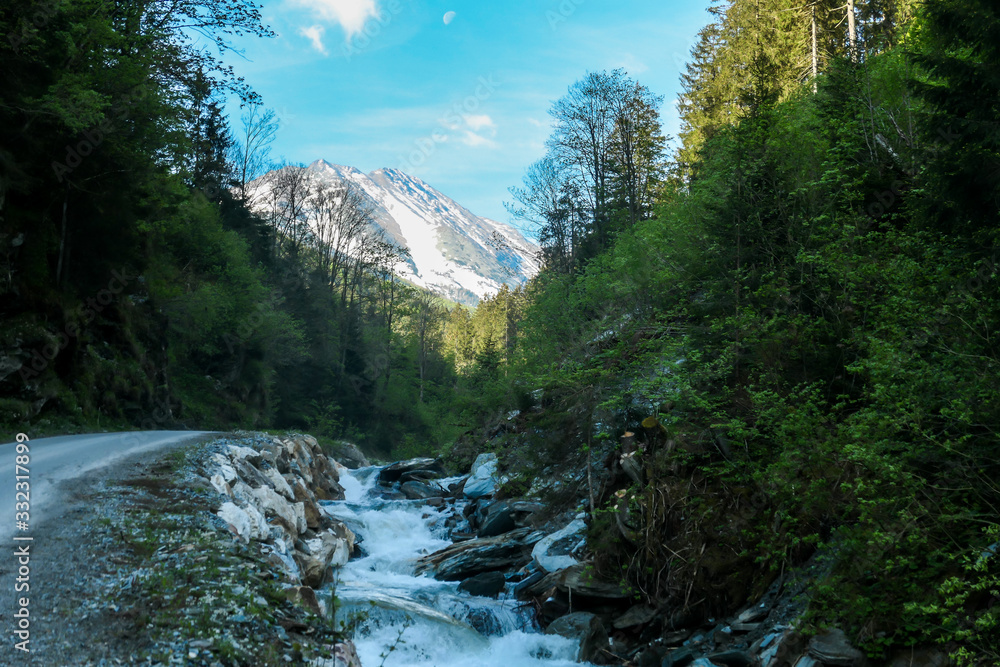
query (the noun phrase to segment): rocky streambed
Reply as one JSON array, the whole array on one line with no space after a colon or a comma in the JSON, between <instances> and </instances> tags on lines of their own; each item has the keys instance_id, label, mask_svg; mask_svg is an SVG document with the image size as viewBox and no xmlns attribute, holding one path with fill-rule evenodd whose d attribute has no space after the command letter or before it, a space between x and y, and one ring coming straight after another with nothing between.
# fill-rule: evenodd
<instances>
[{"instance_id":1,"label":"rocky streambed","mask_svg":"<svg viewBox=\"0 0 1000 667\"><path fill-rule=\"evenodd\" d=\"M314 440L307 436L275 441L256 451L235 447L215 459L219 467L210 482L228 499L217 511L234 535L247 542L259 541L270 562L284 571L286 595L351 635L362 664L409 665L560 665L573 663L702 667L864 665L867 659L837 629L806 639L794 626L803 607L795 577L782 578L762 600L729 618L690 619L677 611L651 608L614 582L596 580L588 566L587 515L578 509L556 516L535 498L496 498L501 479L495 455L480 455L466 475L449 476L438 459L417 459L374 467L356 459L354 471L324 458Z\"/></svg>"},{"instance_id":2,"label":"rocky streambed","mask_svg":"<svg viewBox=\"0 0 1000 667\"><path fill-rule=\"evenodd\" d=\"M88 501L96 511L88 537L76 549L81 559L100 564L101 576L78 581L82 589L54 612L77 622L64 626L55 661L39 654L32 664L267 665L301 664L329 667L451 665L560 667L575 664L798 667L865 665L866 659L838 629L807 638L797 627L809 572L790 573L754 604L727 618L691 618L681 610L649 608L631 592L593 576L585 536L589 520L581 506L559 514L535 498L497 497L501 479L496 458L484 453L464 475L449 474L436 459L417 459L372 467L355 448L343 444L332 459L309 435L240 434L215 440L102 486ZM947 664L940 653L914 651L884 664L935 667Z\"/></svg>"}]
</instances>

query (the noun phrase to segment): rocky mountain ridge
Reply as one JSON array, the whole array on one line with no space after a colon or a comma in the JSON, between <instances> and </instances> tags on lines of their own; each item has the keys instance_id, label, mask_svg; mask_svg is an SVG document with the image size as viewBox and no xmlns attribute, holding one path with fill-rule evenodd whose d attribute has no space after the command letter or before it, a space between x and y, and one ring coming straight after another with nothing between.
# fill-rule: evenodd
<instances>
[{"instance_id":1,"label":"rocky mountain ridge","mask_svg":"<svg viewBox=\"0 0 1000 667\"><path fill-rule=\"evenodd\" d=\"M391 168L384 168L366 174L353 167L317 160L305 168L308 176L314 183L334 187L347 183L370 208L374 224L391 240L409 251L410 257L399 269L404 279L451 300L474 306L484 297L500 290L503 285L516 286L524 283L539 272L538 247L513 226L476 215L460 204L420 179ZM257 180L254 186L260 200L264 200L273 171Z\"/></svg>"}]
</instances>

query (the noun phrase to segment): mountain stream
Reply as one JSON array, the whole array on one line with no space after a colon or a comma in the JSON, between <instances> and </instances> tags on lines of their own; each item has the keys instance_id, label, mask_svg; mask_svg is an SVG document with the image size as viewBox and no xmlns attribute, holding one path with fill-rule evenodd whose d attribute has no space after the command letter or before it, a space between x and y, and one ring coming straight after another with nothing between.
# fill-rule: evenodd
<instances>
[{"instance_id":1,"label":"mountain stream","mask_svg":"<svg viewBox=\"0 0 1000 667\"><path fill-rule=\"evenodd\" d=\"M565 667L582 665L574 661L577 645L563 637L541 634L531 611L506 591L497 599L474 597L458 590L458 582L441 582L427 575L414 575L415 559L450 545L446 521L450 514L461 510L461 504L434 508L418 500L386 500L377 491L378 466L353 471L341 478L346 500L324 502L326 510L349 526L358 536L363 555L341 568L337 582L323 591L324 596L335 592L337 601L336 623L348 625L364 667L534 667ZM451 480L438 480L446 486Z\"/></svg>"}]
</instances>

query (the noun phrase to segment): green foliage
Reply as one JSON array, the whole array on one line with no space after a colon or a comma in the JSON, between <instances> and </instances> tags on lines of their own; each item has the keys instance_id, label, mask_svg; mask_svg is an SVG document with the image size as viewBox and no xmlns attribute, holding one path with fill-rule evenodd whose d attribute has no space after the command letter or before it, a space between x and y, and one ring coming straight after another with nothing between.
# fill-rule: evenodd
<instances>
[{"instance_id":1,"label":"green foliage","mask_svg":"<svg viewBox=\"0 0 1000 667\"><path fill-rule=\"evenodd\" d=\"M251 0L196 0L175 5L152 3L117 5L86 0L58 2L6 4L0 11L5 102L0 108L0 286L4 315L0 335L6 355L0 374L1 420L18 428L139 426L143 428L317 427L323 435L358 438L387 454L397 442L428 452L461 432L448 411L456 374L451 358L467 358L445 345L442 305L404 285L394 271L402 251L371 232L368 215L355 199L327 196L324 211L357 222L355 241L332 252L329 234L306 234L299 218L291 221L250 211L241 185L268 169L264 142L239 147L221 110L225 96L234 92L260 113L260 100L239 78L190 38L191 21L224 52L229 48L225 34L272 35ZM273 136L273 113L261 112L264 136ZM322 193L300 192L319 206ZM281 172L300 178L302 170L289 166ZM499 328L492 340L510 343ZM342 199L350 210L332 209Z\"/></svg>"},{"instance_id":2,"label":"green foliage","mask_svg":"<svg viewBox=\"0 0 1000 667\"><path fill-rule=\"evenodd\" d=\"M716 10L717 19L702 35L682 98L685 126L675 191L664 194L655 218L635 224L577 272L546 271L530 285L513 352L496 373L544 393L522 432L503 441L509 458L524 456L530 440L540 467L589 443L616 461L614 444L624 431L637 433L642 484L623 472L610 474L590 531L598 568L658 605L683 606L698 598L705 613L729 613L779 573L822 555L807 619L817 626L840 624L875 658L902 646L940 642L967 664L996 656L996 562L995 515L1000 504L995 425L1000 419L995 332L1000 323L996 268L995 133L994 50L997 16L983 4L927 3L905 40L901 21L913 12L910 3L858 3L858 52L852 59L843 39L820 46L819 79L801 87L797 68L810 32L789 4L736 2ZM843 14L819 30L830 41ZM512 391L493 404L512 407ZM779 22L761 18L789 10Z\"/></svg>"},{"instance_id":3,"label":"green foliage","mask_svg":"<svg viewBox=\"0 0 1000 667\"><path fill-rule=\"evenodd\" d=\"M983 664L983 660L1000 662L1000 642L997 638L1000 630L1000 610L994 602L1000 594L1000 565L998 561L998 545L1000 541L1000 526L993 522L983 530L980 542L986 544L985 548L975 547L960 558L961 574L950 577L940 583L937 592L940 597L932 603L921 606L917 603L907 604L907 611L933 620L937 626L944 630L943 640L953 641L961 645L955 656L960 666Z\"/></svg>"}]
</instances>

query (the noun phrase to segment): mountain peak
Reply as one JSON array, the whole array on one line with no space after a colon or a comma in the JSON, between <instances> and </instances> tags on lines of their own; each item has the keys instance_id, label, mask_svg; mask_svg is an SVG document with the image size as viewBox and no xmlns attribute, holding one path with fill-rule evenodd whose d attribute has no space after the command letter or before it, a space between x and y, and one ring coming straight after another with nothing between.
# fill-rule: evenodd
<instances>
[{"instance_id":1,"label":"mountain peak","mask_svg":"<svg viewBox=\"0 0 1000 667\"><path fill-rule=\"evenodd\" d=\"M397 168L383 167L368 175L374 175L381 174L391 178L411 179L415 178L409 176Z\"/></svg>"},{"instance_id":2,"label":"mountain peak","mask_svg":"<svg viewBox=\"0 0 1000 667\"><path fill-rule=\"evenodd\" d=\"M315 172L331 172L341 176L350 178L353 180L359 176L363 177L364 173L354 167L331 163L323 159L318 159L309 165L308 169Z\"/></svg>"},{"instance_id":3,"label":"mountain peak","mask_svg":"<svg viewBox=\"0 0 1000 667\"><path fill-rule=\"evenodd\" d=\"M454 301L474 305L487 295L498 292L504 284L515 286L524 283L539 271L538 248L513 227L478 216L420 179L394 168L384 168L365 174L354 167L334 164L320 158L307 167L315 180L329 184L351 182L372 207L374 223L397 244L409 250L410 260L399 271L405 279ZM505 244L496 244L497 235L504 239Z\"/></svg>"}]
</instances>

